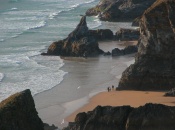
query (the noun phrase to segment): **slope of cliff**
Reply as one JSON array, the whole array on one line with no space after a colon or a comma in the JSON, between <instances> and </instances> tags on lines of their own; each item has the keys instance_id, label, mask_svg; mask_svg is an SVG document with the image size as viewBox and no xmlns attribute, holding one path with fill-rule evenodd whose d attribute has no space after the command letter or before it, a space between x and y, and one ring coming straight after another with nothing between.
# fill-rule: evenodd
<instances>
[{"instance_id":1,"label":"slope of cliff","mask_svg":"<svg viewBox=\"0 0 175 130\"><path fill-rule=\"evenodd\" d=\"M119 83L119 89L124 89L147 90L168 90L174 87L175 85L175 29L175 0L157 0L151 7L147 9L141 18L140 27L140 33L141 33L139 46L138 49L138 53L135 59L135 63L126 69L123 73Z\"/></svg>"},{"instance_id":2,"label":"slope of cliff","mask_svg":"<svg viewBox=\"0 0 175 130\"><path fill-rule=\"evenodd\" d=\"M0 130L44 130L43 122L41 120L38 116L38 114L35 108L34 100L33 99L30 90L25 90L25 91L18 93L15 94L11 96L5 100L0 103Z\"/></svg>"}]
</instances>

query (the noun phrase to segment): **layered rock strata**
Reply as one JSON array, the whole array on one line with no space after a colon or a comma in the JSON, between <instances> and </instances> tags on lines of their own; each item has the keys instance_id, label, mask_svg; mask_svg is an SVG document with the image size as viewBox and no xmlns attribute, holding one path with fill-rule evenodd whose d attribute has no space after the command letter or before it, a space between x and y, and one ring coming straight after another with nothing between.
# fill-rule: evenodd
<instances>
[{"instance_id":1,"label":"layered rock strata","mask_svg":"<svg viewBox=\"0 0 175 130\"><path fill-rule=\"evenodd\" d=\"M68 124L70 125L62 130L174 130L175 128L175 107L172 107L159 104L152 104L150 103L143 106L141 106L137 108L133 108L129 106L114 107L108 106L103 107L99 106L97 107L92 111L77 114L76 119L75 117L75 122L71 123Z\"/></svg>"},{"instance_id":2,"label":"layered rock strata","mask_svg":"<svg viewBox=\"0 0 175 130\"><path fill-rule=\"evenodd\" d=\"M152 5L155 1L155 0L121 0L101 0L98 5L88 10L87 9L86 15L90 16L94 15L98 15L101 20L108 21L131 21L138 17L142 15L145 10Z\"/></svg>"},{"instance_id":3,"label":"layered rock strata","mask_svg":"<svg viewBox=\"0 0 175 130\"><path fill-rule=\"evenodd\" d=\"M97 39L92 35L89 32L86 21L86 16L83 16L79 23L74 31L70 33L66 39L54 42L49 46L47 53L43 53L43 55L51 55L66 56L70 56L81 57L86 56L84 57L91 56L96 56L100 54L105 53L99 48Z\"/></svg>"},{"instance_id":4,"label":"layered rock strata","mask_svg":"<svg viewBox=\"0 0 175 130\"><path fill-rule=\"evenodd\" d=\"M168 90L174 87L175 85L175 29L175 1L173 0L157 0L151 7L146 10L141 19L140 26L140 33L141 31L140 41L138 49L138 53L135 59L135 63L127 68L123 73L119 83L119 89L124 89L147 90Z\"/></svg>"},{"instance_id":5,"label":"layered rock strata","mask_svg":"<svg viewBox=\"0 0 175 130\"><path fill-rule=\"evenodd\" d=\"M11 96L5 100L0 103L0 130L44 130L44 126L42 121L41 120L38 116L38 114L35 108L34 100L33 99L30 90L25 90L25 91L18 93L15 94Z\"/></svg>"}]
</instances>

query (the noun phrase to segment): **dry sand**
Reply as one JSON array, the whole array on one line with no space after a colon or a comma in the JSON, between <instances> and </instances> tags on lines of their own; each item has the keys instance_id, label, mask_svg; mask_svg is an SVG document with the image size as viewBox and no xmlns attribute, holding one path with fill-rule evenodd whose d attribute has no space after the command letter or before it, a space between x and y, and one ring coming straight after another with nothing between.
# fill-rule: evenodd
<instances>
[{"instance_id":1,"label":"dry sand","mask_svg":"<svg viewBox=\"0 0 175 130\"><path fill-rule=\"evenodd\" d=\"M103 92L96 95L89 100L89 103L84 106L76 111L66 118L67 121L70 122L74 121L74 120L76 116L79 112L85 112L93 110L93 109L99 105L104 106L109 106L107 105L114 106L118 106L129 105L133 107L136 107L141 106L147 103L157 103L164 104L170 106L175 106L175 97L165 97L163 96L165 92L159 92L141 91L113 91L109 92Z\"/></svg>"}]
</instances>

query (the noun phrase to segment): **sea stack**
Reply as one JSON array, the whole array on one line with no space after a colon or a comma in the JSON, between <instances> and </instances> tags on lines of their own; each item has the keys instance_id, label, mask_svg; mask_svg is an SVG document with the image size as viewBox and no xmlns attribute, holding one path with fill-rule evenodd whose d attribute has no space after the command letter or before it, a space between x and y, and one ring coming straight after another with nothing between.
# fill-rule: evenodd
<instances>
[{"instance_id":1,"label":"sea stack","mask_svg":"<svg viewBox=\"0 0 175 130\"><path fill-rule=\"evenodd\" d=\"M175 86L175 0L157 0L151 7L146 10L141 18L140 25L140 40L137 54L135 59L135 63L127 68L123 73L119 83L119 89L123 89L122 90L126 89L141 90L169 90Z\"/></svg>"},{"instance_id":2,"label":"sea stack","mask_svg":"<svg viewBox=\"0 0 175 130\"><path fill-rule=\"evenodd\" d=\"M145 10L153 4L156 0L100 0L100 2L94 7L87 10L86 13L87 16L99 16L100 20L107 21L131 21L138 17L142 15Z\"/></svg>"},{"instance_id":3,"label":"sea stack","mask_svg":"<svg viewBox=\"0 0 175 130\"><path fill-rule=\"evenodd\" d=\"M83 57L96 56L100 54L105 53L99 48L98 43L98 42L94 36L90 35L89 30L87 26L86 20L86 16L83 16L80 21L80 22L77 26L74 31L70 33L66 39L55 42L54 42L50 45L46 54L43 55L53 55L64 56L68 56Z\"/></svg>"},{"instance_id":4,"label":"sea stack","mask_svg":"<svg viewBox=\"0 0 175 130\"><path fill-rule=\"evenodd\" d=\"M44 130L44 125L42 121L38 116L38 114L35 108L34 100L33 99L30 90L26 90L21 92L20 92L13 95L6 99L0 103L0 130Z\"/></svg>"}]
</instances>

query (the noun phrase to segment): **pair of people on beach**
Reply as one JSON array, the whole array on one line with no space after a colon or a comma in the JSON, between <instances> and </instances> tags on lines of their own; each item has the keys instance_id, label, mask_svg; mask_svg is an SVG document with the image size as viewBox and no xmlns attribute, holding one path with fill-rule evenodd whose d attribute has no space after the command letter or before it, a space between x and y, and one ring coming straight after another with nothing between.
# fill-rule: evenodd
<instances>
[{"instance_id":1,"label":"pair of people on beach","mask_svg":"<svg viewBox=\"0 0 175 130\"><path fill-rule=\"evenodd\" d=\"M107 88L108 92L111 91L111 87L109 87ZM114 90L114 85L112 85L112 90Z\"/></svg>"}]
</instances>

